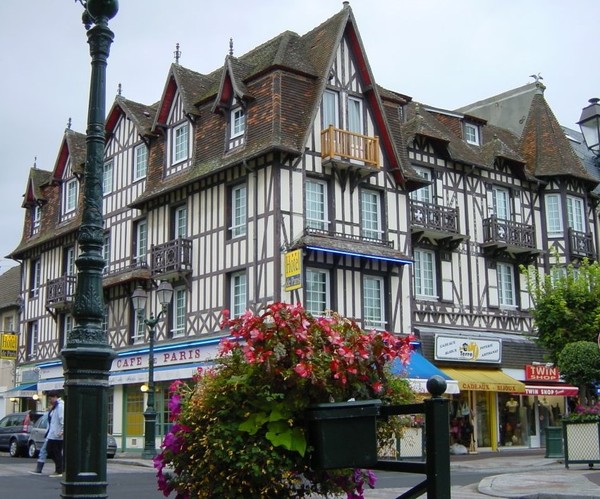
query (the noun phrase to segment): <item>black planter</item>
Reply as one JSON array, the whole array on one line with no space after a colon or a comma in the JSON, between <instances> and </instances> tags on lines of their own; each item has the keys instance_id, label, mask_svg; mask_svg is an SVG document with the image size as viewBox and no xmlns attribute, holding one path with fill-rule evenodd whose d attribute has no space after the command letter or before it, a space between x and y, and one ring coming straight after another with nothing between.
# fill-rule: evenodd
<instances>
[{"instance_id":1,"label":"black planter","mask_svg":"<svg viewBox=\"0 0 600 499\"><path fill-rule=\"evenodd\" d=\"M376 421L381 403L380 399L361 401L318 404L309 408L307 412L308 428L308 440L313 449L312 456L312 465L314 469L352 468L368 468L374 466L378 461L377 450Z\"/></svg>"}]
</instances>

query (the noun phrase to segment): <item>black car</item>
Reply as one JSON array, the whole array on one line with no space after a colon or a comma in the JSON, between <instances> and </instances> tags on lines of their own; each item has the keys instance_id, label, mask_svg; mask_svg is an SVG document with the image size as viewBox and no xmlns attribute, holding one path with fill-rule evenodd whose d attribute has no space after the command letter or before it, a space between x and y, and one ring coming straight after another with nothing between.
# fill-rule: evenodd
<instances>
[{"instance_id":1,"label":"black car","mask_svg":"<svg viewBox=\"0 0 600 499\"><path fill-rule=\"evenodd\" d=\"M43 414L30 411L23 412L13 413L6 416L0 420L0 450L8 451L11 456L15 457L27 455L28 444L31 430L34 424Z\"/></svg>"},{"instance_id":2,"label":"black car","mask_svg":"<svg viewBox=\"0 0 600 499\"><path fill-rule=\"evenodd\" d=\"M27 449L28 449L27 453L29 457L37 457L44 442L48 426L48 413L44 413L35 423L32 428L28 439ZM115 455L117 450L117 444L115 438L109 434L107 436L107 457L112 459Z\"/></svg>"}]
</instances>

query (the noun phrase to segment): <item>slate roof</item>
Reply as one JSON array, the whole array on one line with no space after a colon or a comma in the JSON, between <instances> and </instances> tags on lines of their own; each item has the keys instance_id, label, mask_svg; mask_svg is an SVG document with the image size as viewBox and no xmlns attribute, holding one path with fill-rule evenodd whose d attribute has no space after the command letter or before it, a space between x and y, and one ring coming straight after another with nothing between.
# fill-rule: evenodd
<instances>
[{"instance_id":1,"label":"slate roof","mask_svg":"<svg viewBox=\"0 0 600 499\"><path fill-rule=\"evenodd\" d=\"M150 106L129 100L119 94L116 98L107 116L105 128L107 136L111 134L118 121L119 117L123 114L127 116L134 124L140 133L145 136L152 135L152 125L157 112L158 102Z\"/></svg>"},{"instance_id":2,"label":"slate roof","mask_svg":"<svg viewBox=\"0 0 600 499\"><path fill-rule=\"evenodd\" d=\"M19 305L20 290L21 284L21 266L16 266L7 270L7 271L0 275L0 309L4 309L12 307L18 307Z\"/></svg>"}]
</instances>

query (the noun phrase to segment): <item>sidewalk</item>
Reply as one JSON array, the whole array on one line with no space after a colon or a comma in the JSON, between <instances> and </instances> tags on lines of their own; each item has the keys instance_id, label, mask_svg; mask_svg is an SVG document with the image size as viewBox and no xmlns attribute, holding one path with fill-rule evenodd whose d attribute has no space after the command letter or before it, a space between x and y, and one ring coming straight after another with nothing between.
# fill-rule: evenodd
<instances>
[{"instance_id":1,"label":"sidewalk","mask_svg":"<svg viewBox=\"0 0 600 499\"><path fill-rule=\"evenodd\" d=\"M587 465L570 465L569 469L565 468L564 463L557 459L545 458L543 449L526 449L495 452L482 452L476 455L451 456L451 470L480 472L488 475L477 484L452 487L451 495L453 499L481 499L485 497L543 499L566 498L600 498L600 470L589 469ZM365 497L371 499L395 499L408 489L397 488L377 489L365 491ZM141 459L137 456L117 455L112 462L152 467L152 461ZM426 494L421 496L426 499Z\"/></svg>"}]
</instances>

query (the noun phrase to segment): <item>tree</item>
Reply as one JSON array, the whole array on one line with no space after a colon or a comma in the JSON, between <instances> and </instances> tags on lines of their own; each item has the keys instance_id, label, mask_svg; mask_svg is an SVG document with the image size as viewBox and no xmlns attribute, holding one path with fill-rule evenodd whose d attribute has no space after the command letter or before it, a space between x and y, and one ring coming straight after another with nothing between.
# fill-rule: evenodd
<instances>
[{"instance_id":1,"label":"tree","mask_svg":"<svg viewBox=\"0 0 600 499\"><path fill-rule=\"evenodd\" d=\"M531 311L535 324L536 341L548 351L552 361L557 364L560 353L567 344L580 341L596 342L600 328L600 263L584 260L578 268L571 265L565 267L556 265L552 267L550 274L541 275L535 267L521 268L527 278L528 290L535 306Z\"/></svg>"},{"instance_id":2,"label":"tree","mask_svg":"<svg viewBox=\"0 0 600 499\"><path fill-rule=\"evenodd\" d=\"M559 354L558 361L558 366L562 375L566 381L580 387L580 395L590 401L587 391L590 382L600 379L600 350L596 342L584 341L577 341L566 345Z\"/></svg>"}]
</instances>

